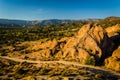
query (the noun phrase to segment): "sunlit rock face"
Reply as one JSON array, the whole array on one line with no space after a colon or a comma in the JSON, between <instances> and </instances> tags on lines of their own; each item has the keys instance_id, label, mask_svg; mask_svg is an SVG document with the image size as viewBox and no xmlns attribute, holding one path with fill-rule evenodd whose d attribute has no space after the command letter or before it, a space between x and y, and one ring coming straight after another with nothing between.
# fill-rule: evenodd
<instances>
[{"instance_id":1,"label":"sunlit rock face","mask_svg":"<svg viewBox=\"0 0 120 80\"><path fill-rule=\"evenodd\" d=\"M84 25L77 33L77 34L67 41L67 42L62 50L63 56L63 57L68 58L79 59L80 62L84 64L86 60L87 59L91 57L91 56L95 58L96 62L99 62L100 60L103 61L100 59L104 59L107 56L111 54L111 52L113 49L113 44L109 39L106 32L100 25L96 24L86 24L88 25Z\"/></svg>"}]
</instances>

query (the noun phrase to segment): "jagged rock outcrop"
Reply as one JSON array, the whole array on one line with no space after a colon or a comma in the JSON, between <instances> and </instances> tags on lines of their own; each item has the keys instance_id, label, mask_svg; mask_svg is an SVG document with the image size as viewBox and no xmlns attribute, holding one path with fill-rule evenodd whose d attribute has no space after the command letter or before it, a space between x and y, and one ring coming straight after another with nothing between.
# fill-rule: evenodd
<instances>
[{"instance_id":1,"label":"jagged rock outcrop","mask_svg":"<svg viewBox=\"0 0 120 80\"><path fill-rule=\"evenodd\" d=\"M75 36L68 40L66 44L62 50L61 53L62 54L64 55L61 57L66 58L79 59L80 63L83 63L84 64L86 60L87 59L88 59L92 56L96 59L96 63L97 62L104 60L106 56L110 55L110 54L113 49L113 45L111 41L109 40L106 32L100 25L94 24L95 25L91 24L86 24L88 25L83 26Z\"/></svg>"}]
</instances>

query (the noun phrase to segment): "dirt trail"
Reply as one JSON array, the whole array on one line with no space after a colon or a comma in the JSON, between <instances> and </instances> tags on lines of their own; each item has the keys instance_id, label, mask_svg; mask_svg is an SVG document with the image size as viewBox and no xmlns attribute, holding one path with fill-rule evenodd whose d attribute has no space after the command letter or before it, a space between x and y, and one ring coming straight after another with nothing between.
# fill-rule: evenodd
<instances>
[{"instance_id":1,"label":"dirt trail","mask_svg":"<svg viewBox=\"0 0 120 80\"><path fill-rule=\"evenodd\" d=\"M108 70L98 67L87 65L83 65L76 62L60 61L36 61L30 60L26 60L15 58L8 57L4 56L0 56L0 58L6 59L18 62L24 62L36 64L46 63L50 64L55 63L53 64L58 63L60 63L66 65L72 65L82 67L84 67L96 70L101 71L107 73L109 73L113 75L114 73L115 76L119 76L120 78L120 73L118 73Z\"/></svg>"}]
</instances>

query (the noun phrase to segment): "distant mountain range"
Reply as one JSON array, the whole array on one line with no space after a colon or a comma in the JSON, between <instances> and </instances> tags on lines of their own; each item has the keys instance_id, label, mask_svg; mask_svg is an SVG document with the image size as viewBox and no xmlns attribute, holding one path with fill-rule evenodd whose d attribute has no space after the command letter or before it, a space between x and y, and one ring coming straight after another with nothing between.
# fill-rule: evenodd
<instances>
[{"instance_id":1,"label":"distant mountain range","mask_svg":"<svg viewBox=\"0 0 120 80\"><path fill-rule=\"evenodd\" d=\"M70 23L79 22L83 23L88 22L93 22L98 21L104 23L112 21L120 21L120 17L116 17L112 16L113 17L108 17L104 19L89 19L75 20L61 20L57 19L43 20L36 20L32 21L24 20L19 20L5 19L0 19L0 27L6 28L11 27L24 27L37 26L42 26L47 25L51 24L49 25L57 24L61 24Z\"/></svg>"},{"instance_id":2,"label":"distant mountain range","mask_svg":"<svg viewBox=\"0 0 120 80\"><path fill-rule=\"evenodd\" d=\"M60 24L71 23L79 21L82 22L86 22L90 21L93 22L97 20L100 20L98 19L91 19L77 20L61 20L57 19L43 20L36 20L32 21L24 20L18 20L4 19L0 19L0 27L7 27L5 28L10 27L23 27L36 26L40 26L49 25L50 24L51 25L56 24Z\"/></svg>"}]
</instances>

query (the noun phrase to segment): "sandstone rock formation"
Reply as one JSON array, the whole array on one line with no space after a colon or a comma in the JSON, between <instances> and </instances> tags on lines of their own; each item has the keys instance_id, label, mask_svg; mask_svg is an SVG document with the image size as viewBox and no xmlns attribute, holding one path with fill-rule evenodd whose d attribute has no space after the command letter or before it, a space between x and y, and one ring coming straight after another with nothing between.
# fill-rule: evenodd
<instances>
[{"instance_id":1,"label":"sandstone rock formation","mask_svg":"<svg viewBox=\"0 0 120 80\"><path fill-rule=\"evenodd\" d=\"M38 43L34 45L35 44L31 45L30 46L27 50L31 50L31 49L35 52L32 52L28 54L26 54L26 56L32 59L40 60L44 60L45 59L50 60L47 58L54 58L56 55L57 57L57 55L59 51L63 48L69 38L65 37L59 40L55 39L43 42L38 42L40 43L36 42ZM63 55L58 55L59 56L61 57Z\"/></svg>"},{"instance_id":2,"label":"sandstone rock formation","mask_svg":"<svg viewBox=\"0 0 120 80\"><path fill-rule=\"evenodd\" d=\"M66 44L62 50L61 53L62 54L64 55L62 57L66 58L79 59L80 63L83 63L84 64L86 60L90 58L92 55L95 59L97 63L98 62L104 60L105 58L106 57L111 54L112 48L113 50L113 45L111 41L109 40L106 32L100 25L94 24L95 25L91 24L86 24L88 25L83 26L75 36L68 40Z\"/></svg>"}]
</instances>

